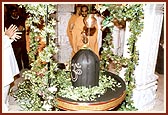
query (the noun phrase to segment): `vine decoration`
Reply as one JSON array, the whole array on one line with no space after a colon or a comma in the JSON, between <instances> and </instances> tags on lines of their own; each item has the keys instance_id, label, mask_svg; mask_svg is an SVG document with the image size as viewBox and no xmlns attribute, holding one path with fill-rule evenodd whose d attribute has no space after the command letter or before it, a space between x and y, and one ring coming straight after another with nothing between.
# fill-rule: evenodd
<instances>
[{"instance_id":1,"label":"vine decoration","mask_svg":"<svg viewBox=\"0 0 168 115\"><path fill-rule=\"evenodd\" d=\"M70 99L77 101L96 101L96 97L97 98L104 94L105 93L106 93L108 88L112 90L113 92L117 91L115 90L122 87L120 82L119 82L115 79L110 76L108 76L103 73L105 71L100 71L99 81L99 85L97 86L89 87L81 86L77 87L73 87L72 84L70 76L70 73L71 75L70 71L61 71L65 73L62 75L64 76L60 77L62 79L58 79L58 84L59 82L60 86L58 94L59 96Z\"/></svg>"},{"instance_id":2,"label":"vine decoration","mask_svg":"<svg viewBox=\"0 0 168 115\"><path fill-rule=\"evenodd\" d=\"M23 72L22 77L25 77L24 78L23 82L19 83L18 86L18 90L14 92L14 96L19 104L22 110L27 111L52 111L57 110L55 99L57 95L57 84L54 79L56 79L55 73L58 69L57 66L57 62L54 58L54 55L57 55L58 49L58 48L55 43L55 37L56 39L55 32L56 34L55 29L56 23L55 18L50 16L56 12L56 10L55 5L51 4L19 4L19 7L24 7L29 16L26 21L26 26L29 27L30 46L29 55L30 60L31 64L31 70L26 70L28 71ZM47 40L49 40L49 44L47 44ZM40 46L43 45L42 47Z\"/></svg>"},{"instance_id":3,"label":"vine decoration","mask_svg":"<svg viewBox=\"0 0 168 115\"><path fill-rule=\"evenodd\" d=\"M126 69L124 76L126 77L124 78L126 85L126 97L121 106L119 109L120 110L126 111L137 110L134 106L134 104L132 98L133 90L135 87L135 79L134 72L135 68L138 64L139 56L138 52L136 48L136 44L137 40L141 33L143 29L143 20L144 16L143 11L143 4L97 4L96 7L96 9L100 11L101 14L103 14L103 12L108 11L109 13L109 15L105 17L102 23L103 27L102 29L109 28L110 30L110 32L109 32L104 40L103 49L101 59L100 65L101 63L101 68L104 69L108 70L108 67L110 63L110 61L113 61L116 65L116 73L118 73L119 74L121 67L127 68ZM112 47L113 49L112 38L112 33L114 26L118 26L116 27L121 28L125 26L125 23L123 23L124 21L130 23L129 28L129 30L131 34L128 40L128 52L130 56L129 58L122 57L117 55L114 55L111 51Z\"/></svg>"}]
</instances>

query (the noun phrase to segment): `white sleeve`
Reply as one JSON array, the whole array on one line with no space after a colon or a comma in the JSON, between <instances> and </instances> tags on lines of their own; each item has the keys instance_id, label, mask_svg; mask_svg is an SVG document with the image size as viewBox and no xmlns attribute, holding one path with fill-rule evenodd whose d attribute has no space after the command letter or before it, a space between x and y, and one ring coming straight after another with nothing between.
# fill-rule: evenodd
<instances>
[{"instance_id":1,"label":"white sleeve","mask_svg":"<svg viewBox=\"0 0 168 115\"><path fill-rule=\"evenodd\" d=\"M13 41L12 39L8 39L10 38L6 35L3 35L2 39L3 47L6 48L10 46Z\"/></svg>"}]
</instances>

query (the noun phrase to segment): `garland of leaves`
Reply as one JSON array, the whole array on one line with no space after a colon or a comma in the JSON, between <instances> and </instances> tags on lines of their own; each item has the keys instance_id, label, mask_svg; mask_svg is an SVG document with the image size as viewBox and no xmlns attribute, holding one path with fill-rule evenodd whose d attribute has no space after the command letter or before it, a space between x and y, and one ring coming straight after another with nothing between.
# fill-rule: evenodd
<instances>
[{"instance_id":1,"label":"garland of leaves","mask_svg":"<svg viewBox=\"0 0 168 115\"><path fill-rule=\"evenodd\" d=\"M105 18L102 23L104 29L105 28L109 27L112 33L113 29L113 28L115 25L114 21L122 22L123 20L129 22L130 24L129 29L131 34L129 39L128 40L128 49L130 56L130 58L121 57L113 54L111 51L112 47L112 43L111 38L112 40L112 34L110 33L106 36L105 41L103 45L103 49L104 49L102 53L101 65L106 69L108 70L109 62L112 60L116 65L116 72L119 73L120 66L121 67L126 67L125 76L125 81L127 89L126 90L126 96L125 101L124 101L119 109L120 110L128 111L135 110L137 109L134 106L132 98L133 89L135 88L135 79L134 72L135 68L138 63L138 51L136 50L136 46L135 46L137 39L141 33L143 29L143 22L142 20L144 15L143 14L143 4L98 4L96 8L102 13L107 10L109 11L110 15L106 17Z\"/></svg>"},{"instance_id":2,"label":"garland of leaves","mask_svg":"<svg viewBox=\"0 0 168 115\"><path fill-rule=\"evenodd\" d=\"M71 77L70 78L71 73L69 70L68 72L64 72L64 74L63 75L61 71L61 74L59 76L61 79L58 80L58 82L60 85L58 95L62 97L71 99L77 101L95 101L97 97L99 97L104 94L107 90L107 88L111 89L112 91L116 91L117 88L122 88L121 83L120 83L110 76L108 76L104 74L103 75L103 71L100 71L99 81L99 85L98 86L88 87L83 86L75 87L72 86Z\"/></svg>"},{"instance_id":3,"label":"garland of leaves","mask_svg":"<svg viewBox=\"0 0 168 115\"><path fill-rule=\"evenodd\" d=\"M55 5L49 4L20 4L20 7L25 7L27 13L29 13L29 17L27 20L27 26L29 26L30 30L29 37L30 35L30 47L29 56L31 60L31 66L32 66L31 70L25 71L22 76L23 78L24 76L24 81L18 85L18 89L14 94L14 96L23 110L28 111L46 111L57 110L55 101L57 88L57 83L53 82L49 82L53 79L55 79L55 73L53 73L57 71L57 63L53 57L57 54L58 50L58 49L54 41L56 37L55 36L55 28L56 23L55 19L50 16L52 14L56 11ZM40 42L41 42L46 46L40 47L41 46ZM49 40L49 44L47 46L47 40ZM40 51L39 50L41 47Z\"/></svg>"},{"instance_id":4,"label":"garland of leaves","mask_svg":"<svg viewBox=\"0 0 168 115\"><path fill-rule=\"evenodd\" d=\"M59 93L62 95L67 92L68 94L70 90L64 90L65 92L61 94L58 90L62 89L62 91L70 86L72 86L70 82L65 83L65 79L68 73L63 70L59 70L57 67L57 62L53 59L53 55L55 55L58 50L54 42L55 35L55 31L54 26L56 21L51 18L46 22L49 24L42 23L43 26L40 30L38 26L42 24L38 21L40 20L46 21L45 17L54 12L56 8L55 9L55 5L47 4L40 4L36 5L30 4L27 4L19 6L24 6L27 12L31 14L28 20L30 28L30 37L31 39L29 56L31 57L32 61L32 66L31 70L26 71L23 73L24 81L18 85L18 89L14 95L20 104L24 111L51 111L58 110L55 99ZM120 109L121 110L135 110L133 105L133 101L131 100L132 92L135 86L134 74L133 73L135 67L138 63L138 52L136 49L135 45L137 38L140 34L142 30L143 26L143 22L140 21L143 17L142 4L121 5L113 4L102 4L98 5L97 4L97 8L102 14L105 10L109 10L110 16L104 18L103 24L103 28L109 27L112 32L114 26L113 19L129 21L130 23L130 31L132 35L130 37L128 43L129 48L130 58L119 57L115 55L111 52L112 45L111 41L112 37L110 32L106 37L103 46L103 50L100 63L101 63L101 69L108 70L109 61L113 60L118 67L123 65L127 67L125 74L125 80L127 88L126 91L127 96ZM41 52L37 52L39 44L39 39L43 38L43 42L47 36L49 32L49 36L50 44L43 48ZM104 93L102 89L97 88L97 93L89 91L86 98L92 99L96 98L94 94L98 94ZM81 95L75 99L84 99L83 97L84 93L78 93L82 90L78 89L71 89ZM110 86L108 83L110 83L111 79L107 80L106 77L103 79L109 81L104 84L103 89ZM50 13L45 13L47 5ZM48 68L48 64L50 64L50 69ZM49 81L53 81L49 84L48 86ZM119 69L115 70L119 72ZM84 90L89 90L88 88ZM78 98L81 96L83 98ZM68 96L69 98L72 96ZM65 84L59 84L63 83Z\"/></svg>"}]
</instances>

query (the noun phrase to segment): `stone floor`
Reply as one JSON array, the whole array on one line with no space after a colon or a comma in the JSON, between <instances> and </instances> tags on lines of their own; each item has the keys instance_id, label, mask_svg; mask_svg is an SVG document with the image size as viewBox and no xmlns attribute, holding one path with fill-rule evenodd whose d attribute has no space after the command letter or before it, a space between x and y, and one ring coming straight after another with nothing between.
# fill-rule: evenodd
<instances>
[{"instance_id":1,"label":"stone floor","mask_svg":"<svg viewBox=\"0 0 168 115\"><path fill-rule=\"evenodd\" d=\"M154 112L165 113L166 109L166 104L165 106L166 102L165 104L166 101L165 96L166 98L165 93L166 93L165 88L166 85L164 84L166 83L165 80L166 80L164 75L160 74L156 74L159 76L158 79L158 85L157 94L155 102L156 102L153 108L154 109L152 109L147 112L152 112L152 113ZM9 112L18 112L20 111L20 107L18 105L15 101L13 97L11 96L9 96ZM16 90L17 88L17 84L23 80L23 78L16 78L14 82L14 85L12 86L12 90Z\"/></svg>"}]
</instances>

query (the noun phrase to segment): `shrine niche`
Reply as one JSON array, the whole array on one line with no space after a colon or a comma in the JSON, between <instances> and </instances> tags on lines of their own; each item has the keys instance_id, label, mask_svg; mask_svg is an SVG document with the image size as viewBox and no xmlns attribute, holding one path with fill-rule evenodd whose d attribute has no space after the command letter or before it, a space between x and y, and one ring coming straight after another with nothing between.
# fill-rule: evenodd
<instances>
[{"instance_id":1,"label":"shrine niche","mask_svg":"<svg viewBox=\"0 0 168 115\"><path fill-rule=\"evenodd\" d=\"M57 30L56 33L58 35L58 32L63 33L64 29L58 31L60 26L65 24L60 17L66 14L65 12L70 6L72 11L73 5L63 4L47 4L45 5L41 5L38 7L46 11L43 16L46 28L42 30L37 29L38 33L34 32L34 28L30 30L32 35L33 41L37 33L44 36L41 38L46 42L45 47L42 47L35 60L33 60L32 66L31 70L25 71L23 75L26 79L19 86L18 92L16 92L15 96L25 109L31 111L59 111L60 108L64 110L111 110L119 106L119 111L136 111L137 109L134 105L134 101L132 100L133 90L136 86L135 81L135 76L134 71L138 65L139 57L138 51L136 45L140 35L143 30L143 22L144 18L143 11L143 4L97 4L96 7L102 15L104 12L104 10L109 10L110 14L109 17L105 17L102 23L104 29L109 28L107 35L104 39L104 44L102 44L103 49L101 55L100 60L95 56L93 52L85 48L81 50L71 59L63 63L60 61L65 67L63 68L59 68L59 62L58 58L60 53L59 46L65 43L67 44L65 35L61 35L59 36L55 36L55 30ZM127 42L125 49L122 55L117 55L111 51L113 45L112 41L113 35L112 33L115 27L121 29L125 28L129 30L129 34L126 38ZM33 15L34 17L41 14L36 14L39 9L37 9L33 6L25 4L21 7L25 7L31 11L35 11ZM115 71L113 74L109 69L109 62L113 62L115 66ZM50 13L55 13L56 21L51 18L48 18ZM27 108L26 102L32 102L36 103L28 106ZM37 41L32 44L36 50ZM61 56L67 56L66 53L62 53ZM88 34L89 33L87 28L84 28ZM83 39L86 44L88 39ZM31 52L32 57L35 52ZM37 21L33 19L28 21ZM62 9L64 10L63 12L59 11ZM58 14L62 14L59 18ZM68 50L70 49L66 47Z\"/></svg>"},{"instance_id":2,"label":"shrine niche","mask_svg":"<svg viewBox=\"0 0 168 115\"><path fill-rule=\"evenodd\" d=\"M125 89L126 89L124 81L118 76L107 71L108 72L101 72L104 71L100 69L100 62L99 58L92 49L90 49L88 45L90 37L94 35L94 33L91 29L97 29L95 28L96 24L96 20L93 16L93 14L89 15L83 19L84 23L84 27L82 33L81 31L82 37L83 47L72 57L71 64L71 69L70 74L71 72L71 77L72 89L68 89L72 92L68 94L68 91L65 86L65 88L60 89L60 92L58 92L58 98L56 99L58 103L58 107L65 110L108 110L113 109L119 105L124 99L126 94L125 93ZM89 90L94 90L99 89L99 92L96 92L91 91L91 93ZM108 78L111 82L106 82L106 78L107 80ZM109 83L109 86L105 85L106 83L108 84ZM99 94L100 91L104 93ZM105 84L100 82L105 82ZM103 77L104 79L105 81L103 81ZM65 84L69 84L71 83L67 83ZM67 92L67 94L64 93ZM59 83L62 84L64 83ZM76 94L79 93L81 94Z\"/></svg>"}]
</instances>

